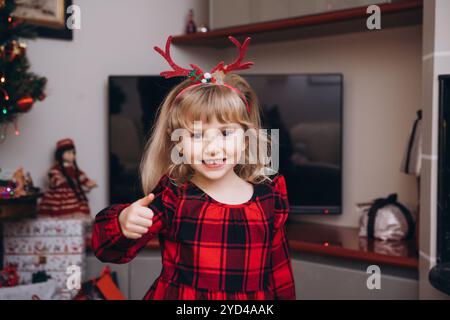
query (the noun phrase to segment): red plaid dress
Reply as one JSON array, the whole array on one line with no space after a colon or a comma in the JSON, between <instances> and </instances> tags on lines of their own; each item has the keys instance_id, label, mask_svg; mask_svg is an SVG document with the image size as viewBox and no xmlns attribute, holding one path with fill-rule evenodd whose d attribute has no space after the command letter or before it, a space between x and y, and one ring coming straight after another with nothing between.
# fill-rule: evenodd
<instances>
[{"instance_id":1,"label":"red plaid dress","mask_svg":"<svg viewBox=\"0 0 450 320\"><path fill-rule=\"evenodd\" d=\"M290 258L290 252L284 226L288 216L288 202L284 177L278 174L271 183L255 184L253 197L247 202L236 206L220 203L209 196L192 183L176 187L168 177L163 177L154 191L156 198L149 206L154 212L153 223L147 234L137 240L128 239L122 235L117 216L128 204L113 205L102 210L96 216L92 240L92 246L96 256L103 262L126 263L133 259L142 248L154 237L158 235L162 254L162 272L145 295L144 299L194 300L200 299L221 300L252 300L295 299L295 288Z\"/></svg>"}]
</instances>

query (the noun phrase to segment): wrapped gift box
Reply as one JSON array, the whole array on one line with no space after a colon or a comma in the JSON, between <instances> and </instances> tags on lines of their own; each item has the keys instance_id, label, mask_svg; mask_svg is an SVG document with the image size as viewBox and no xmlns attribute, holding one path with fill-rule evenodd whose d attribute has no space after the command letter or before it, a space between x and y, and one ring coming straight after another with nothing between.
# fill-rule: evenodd
<instances>
[{"instance_id":1,"label":"wrapped gift box","mask_svg":"<svg viewBox=\"0 0 450 320\"><path fill-rule=\"evenodd\" d=\"M4 251L5 255L60 255L83 254L85 245L84 237L67 236L60 236L48 237L40 236L36 237L30 236L25 237L8 237L4 239Z\"/></svg>"},{"instance_id":2,"label":"wrapped gift box","mask_svg":"<svg viewBox=\"0 0 450 320\"><path fill-rule=\"evenodd\" d=\"M35 272L43 270L50 272L55 271L66 270L70 265L84 266L83 256L79 254L73 254L69 255L6 255L4 264L11 264L16 265L18 270L23 271Z\"/></svg>"},{"instance_id":3,"label":"wrapped gift box","mask_svg":"<svg viewBox=\"0 0 450 320\"><path fill-rule=\"evenodd\" d=\"M92 220L68 217L37 217L39 218L22 220L19 222L10 222L4 223L3 229L4 265L13 264L17 266L20 284L31 284L33 273L40 271L45 271L56 283L59 296L69 298L77 294L77 289L67 289L67 280L71 273L69 270L71 266L75 266L79 267L80 273L79 277L82 283L85 272L85 247Z\"/></svg>"},{"instance_id":4,"label":"wrapped gift box","mask_svg":"<svg viewBox=\"0 0 450 320\"><path fill-rule=\"evenodd\" d=\"M60 236L74 236L82 237L90 231L92 224L92 219L88 218L58 217L40 217L36 219L28 219L20 220L20 222L4 222L5 227L3 232L5 237L18 237L43 236L47 237Z\"/></svg>"}]
</instances>

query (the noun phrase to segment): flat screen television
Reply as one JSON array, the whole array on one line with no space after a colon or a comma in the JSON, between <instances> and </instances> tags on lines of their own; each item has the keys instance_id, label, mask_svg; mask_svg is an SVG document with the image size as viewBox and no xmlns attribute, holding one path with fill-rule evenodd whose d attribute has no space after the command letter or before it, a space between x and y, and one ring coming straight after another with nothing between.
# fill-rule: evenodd
<instances>
[{"instance_id":1,"label":"flat screen television","mask_svg":"<svg viewBox=\"0 0 450 320\"><path fill-rule=\"evenodd\" d=\"M291 212L299 214L340 214L342 206L342 180L343 74L293 74L247 75L243 76L252 86L257 93L262 110L263 127L269 129L279 129L279 171L286 179ZM151 132L159 106L168 91L183 79L178 78L166 79L159 76L109 76L109 194L111 203L131 202L142 196L139 179L139 165L146 140Z\"/></svg>"}]
</instances>

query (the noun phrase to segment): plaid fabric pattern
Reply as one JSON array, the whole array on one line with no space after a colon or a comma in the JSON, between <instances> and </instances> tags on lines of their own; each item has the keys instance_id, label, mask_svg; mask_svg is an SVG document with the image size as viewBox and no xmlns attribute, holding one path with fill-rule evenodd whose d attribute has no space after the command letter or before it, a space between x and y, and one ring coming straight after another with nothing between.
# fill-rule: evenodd
<instances>
[{"instance_id":1,"label":"plaid fabric pattern","mask_svg":"<svg viewBox=\"0 0 450 320\"><path fill-rule=\"evenodd\" d=\"M224 204L215 200L191 183L181 186L175 186L169 178L163 177L154 192L156 197L149 207L154 211L153 224L146 235L137 240L128 239L123 236L118 221L118 214L130 204L118 204L107 207L97 214L92 238L92 247L97 257L103 262L126 263L133 259L142 248L155 236L159 236L162 254L162 271L143 299L177 299L181 300L202 299L237 299L241 300L278 299L295 299L295 288L285 227L289 207L284 176L277 175L270 184L254 184L254 194L248 202L237 205Z\"/></svg>"}]
</instances>

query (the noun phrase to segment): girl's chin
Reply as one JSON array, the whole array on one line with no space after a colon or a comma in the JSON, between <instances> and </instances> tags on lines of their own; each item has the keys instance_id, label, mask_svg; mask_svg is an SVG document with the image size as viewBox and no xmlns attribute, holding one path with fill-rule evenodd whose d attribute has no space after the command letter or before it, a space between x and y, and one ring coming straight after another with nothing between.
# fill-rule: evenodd
<instances>
[{"instance_id":1,"label":"girl's chin","mask_svg":"<svg viewBox=\"0 0 450 320\"><path fill-rule=\"evenodd\" d=\"M215 180L219 179L225 176L231 171L232 171L234 166L229 164L224 164L211 166L211 165L202 164L195 167L194 166L194 170L202 176L208 179Z\"/></svg>"}]
</instances>

